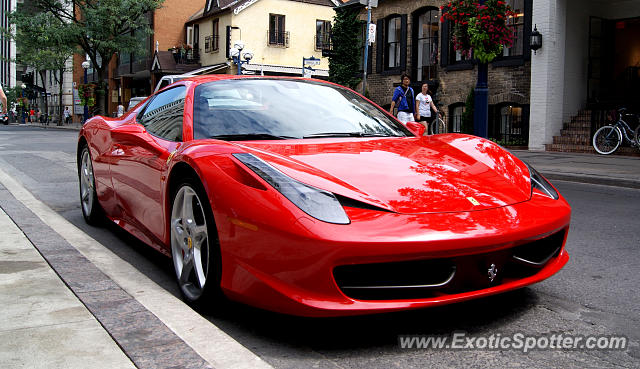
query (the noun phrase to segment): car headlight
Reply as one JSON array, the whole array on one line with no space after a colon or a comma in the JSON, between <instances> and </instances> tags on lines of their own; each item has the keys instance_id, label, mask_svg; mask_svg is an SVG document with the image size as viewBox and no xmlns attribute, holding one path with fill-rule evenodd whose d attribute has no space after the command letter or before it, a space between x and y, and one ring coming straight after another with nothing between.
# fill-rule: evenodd
<instances>
[{"instance_id":1,"label":"car headlight","mask_svg":"<svg viewBox=\"0 0 640 369\"><path fill-rule=\"evenodd\" d=\"M550 197L556 200L559 198L559 194L547 180L531 166L527 164L530 173L530 177L532 186L532 193L534 188L538 189L540 191Z\"/></svg>"},{"instance_id":2,"label":"car headlight","mask_svg":"<svg viewBox=\"0 0 640 369\"><path fill-rule=\"evenodd\" d=\"M254 155L247 153L232 154L237 159L249 168L273 187L300 209L312 217L325 222L339 224L349 224L350 220L346 214L342 206L335 196L330 192L302 183L286 175Z\"/></svg>"}]
</instances>

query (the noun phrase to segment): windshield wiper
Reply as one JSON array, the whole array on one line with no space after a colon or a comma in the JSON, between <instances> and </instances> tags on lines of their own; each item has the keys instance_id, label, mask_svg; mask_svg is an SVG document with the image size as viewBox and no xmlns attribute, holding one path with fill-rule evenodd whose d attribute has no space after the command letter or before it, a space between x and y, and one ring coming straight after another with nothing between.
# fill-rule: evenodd
<instances>
[{"instance_id":1,"label":"windshield wiper","mask_svg":"<svg viewBox=\"0 0 640 369\"><path fill-rule=\"evenodd\" d=\"M392 135L381 133L376 133L354 132L328 132L324 133L317 133L303 136L303 138L311 138L332 137L389 137L394 135Z\"/></svg>"},{"instance_id":2,"label":"windshield wiper","mask_svg":"<svg viewBox=\"0 0 640 369\"><path fill-rule=\"evenodd\" d=\"M247 133L245 134L232 134L218 135L210 136L209 138L222 140L229 141L257 140L277 140L292 139L296 139L299 137L285 136L281 136L265 133Z\"/></svg>"}]
</instances>

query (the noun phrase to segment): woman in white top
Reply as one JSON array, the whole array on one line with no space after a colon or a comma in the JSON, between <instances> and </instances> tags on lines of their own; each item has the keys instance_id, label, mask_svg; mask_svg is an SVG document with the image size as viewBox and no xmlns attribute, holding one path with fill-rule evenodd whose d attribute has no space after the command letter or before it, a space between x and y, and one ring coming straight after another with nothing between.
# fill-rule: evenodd
<instances>
[{"instance_id":1,"label":"woman in white top","mask_svg":"<svg viewBox=\"0 0 640 369\"><path fill-rule=\"evenodd\" d=\"M429 92L428 83L423 83L421 92L416 97L416 122L427 122L423 123L426 128L426 132L428 132L429 124L433 121L435 117L431 115L431 109L437 114L439 114L438 110L434 104L430 95L428 94Z\"/></svg>"}]
</instances>

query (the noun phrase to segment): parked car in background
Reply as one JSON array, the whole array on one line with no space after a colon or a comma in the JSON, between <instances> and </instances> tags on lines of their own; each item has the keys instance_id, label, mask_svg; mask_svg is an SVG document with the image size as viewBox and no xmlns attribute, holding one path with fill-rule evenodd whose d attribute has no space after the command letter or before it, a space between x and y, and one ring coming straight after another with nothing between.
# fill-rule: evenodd
<instances>
[{"instance_id":1,"label":"parked car in background","mask_svg":"<svg viewBox=\"0 0 640 369\"><path fill-rule=\"evenodd\" d=\"M132 97L129 101L128 107L127 107L126 111L128 111L132 109L138 105L140 103L146 99L147 99L147 96L142 96L140 97Z\"/></svg>"},{"instance_id":2,"label":"parked car in background","mask_svg":"<svg viewBox=\"0 0 640 369\"><path fill-rule=\"evenodd\" d=\"M166 75L168 76L163 76L157 84L155 90L152 92L155 93L161 89L173 83L186 78L194 76L192 75Z\"/></svg>"}]
</instances>

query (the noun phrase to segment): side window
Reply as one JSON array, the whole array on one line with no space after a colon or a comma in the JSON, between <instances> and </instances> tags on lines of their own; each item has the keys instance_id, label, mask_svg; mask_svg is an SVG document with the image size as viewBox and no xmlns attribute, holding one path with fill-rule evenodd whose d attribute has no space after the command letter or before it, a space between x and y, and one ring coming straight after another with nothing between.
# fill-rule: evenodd
<instances>
[{"instance_id":1,"label":"side window","mask_svg":"<svg viewBox=\"0 0 640 369\"><path fill-rule=\"evenodd\" d=\"M172 141L182 141L182 133L184 106L186 91L186 86L177 86L159 94L149 102L141 116L139 116L139 123L143 125L150 134Z\"/></svg>"},{"instance_id":2,"label":"side window","mask_svg":"<svg viewBox=\"0 0 640 369\"><path fill-rule=\"evenodd\" d=\"M169 80L163 79L160 84L158 88L158 90L160 90L169 85L170 83L170 81Z\"/></svg>"}]
</instances>

